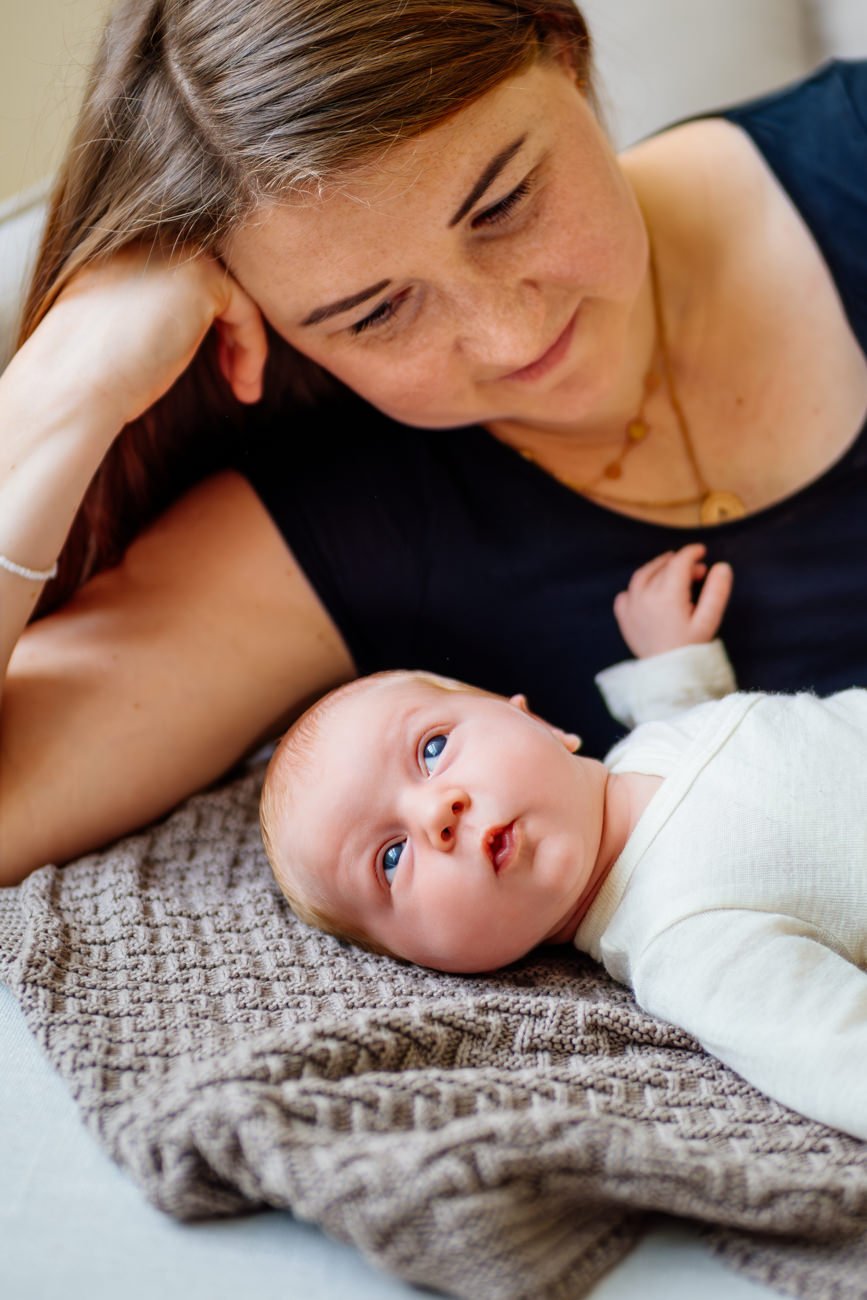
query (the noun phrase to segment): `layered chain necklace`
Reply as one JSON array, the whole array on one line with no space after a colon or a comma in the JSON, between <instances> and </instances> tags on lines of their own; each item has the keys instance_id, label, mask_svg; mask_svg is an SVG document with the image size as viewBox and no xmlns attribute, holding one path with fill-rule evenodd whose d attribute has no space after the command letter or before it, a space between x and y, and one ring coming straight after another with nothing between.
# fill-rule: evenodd
<instances>
[{"instance_id":1,"label":"layered chain necklace","mask_svg":"<svg viewBox=\"0 0 867 1300\"><path fill-rule=\"evenodd\" d=\"M577 492L606 505L644 509L671 509L695 506L700 524L717 524L745 516L746 509L740 497L731 491L710 488L701 471L688 421L676 389L666 331L656 259L651 244L649 256L649 264L656 336L653 356L643 382L642 398L638 410L625 424L623 440L617 453L596 476L583 483L576 482L554 471L555 477ZM624 464L630 454L647 439L653 428L646 418L646 408L652 395L659 390L661 384L664 389L676 421L684 449L696 486L695 492L688 496L662 500L625 499L606 491L606 484L622 478ZM529 449L521 448L521 455L534 462L537 458Z\"/></svg>"}]
</instances>

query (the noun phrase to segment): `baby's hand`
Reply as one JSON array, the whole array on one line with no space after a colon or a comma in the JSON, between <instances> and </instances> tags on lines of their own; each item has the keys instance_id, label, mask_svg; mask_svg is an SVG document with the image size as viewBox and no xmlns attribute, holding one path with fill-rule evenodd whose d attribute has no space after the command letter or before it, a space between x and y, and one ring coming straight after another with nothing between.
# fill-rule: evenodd
<instances>
[{"instance_id":1,"label":"baby's hand","mask_svg":"<svg viewBox=\"0 0 867 1300\"><path fill-rule=\"evenodd\" d=\"M707 642L713 639L719 627L731 592L733 577L731 566L726 563L716 563L709 570L703 560L707 548L702 543L692 543L675 552L667 552L638 569L631 578L628 590L618 594L614 602L614 613L623 638L634 655L643 658L687 645ZM696 603L692 599L692 584L704 580Z\"/></svg>"}]
</instances>

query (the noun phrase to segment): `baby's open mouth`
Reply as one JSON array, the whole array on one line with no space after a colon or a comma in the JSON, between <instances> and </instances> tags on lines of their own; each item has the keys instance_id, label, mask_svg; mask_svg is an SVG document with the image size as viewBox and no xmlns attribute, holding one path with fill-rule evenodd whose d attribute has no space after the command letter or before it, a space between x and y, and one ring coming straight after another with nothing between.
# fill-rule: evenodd
<instances>
[{"instance_id":1,"label":"baby's open mouth","mask_svg":"<svg viewBox=\"0 0 867 1300\"><path fill-rule=\"evenodd\" d=\"M490 829L486 834L484 844L485 850L491 861L495 871L499 873L508 863L514 855L517 847L517 838L514 821L505 826Z\"/></svg>"}]
</instances>

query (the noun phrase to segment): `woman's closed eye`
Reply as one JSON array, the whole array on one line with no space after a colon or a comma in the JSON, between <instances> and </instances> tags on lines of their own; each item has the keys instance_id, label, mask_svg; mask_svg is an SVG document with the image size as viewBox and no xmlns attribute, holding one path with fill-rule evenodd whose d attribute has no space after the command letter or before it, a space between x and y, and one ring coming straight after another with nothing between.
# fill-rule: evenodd
<instances>
[{"instance_id":1,"label":"woman's closed eye","mask_svg":"<svg viewBox=\"0 0 867 1300\"><path fill-rule=\"evenodd\" d=\"M366 330L380 326L393 319L398 313L410 290L405 291L380 303L365 317L349 327L350 333L355 336L359 336Z\"/></svg>"},{"instance_id":2,"label":"woman's closed eye","mask_svg":"<svg viewBox=\"0 0 867 1300\"><path fill-rule=\"evenodd\" d=\"M512 191L496 203L476 214L470 221L470 225L473 230L483 229L505 221L519 208L533 187L534 179L532 174L522 180ZM349 326L350 333L354 336L359 336L368 330L380 327L394 320L412 290L407 289L394 297L380 303L362 319Z\"/></svg>"},{"instance_id":3,"label":"woman's closed eye","mask_svg":"<svg viewBox=\"0 0 867 1300\"><path fill-rule=\"evenodd\" d=\"M473 230L497 224L510 216L513 211L517 209L532 189L533 183L533 176L526 176L510 193L493 205L474 216L470 223Z\"/></svg>"}]
</instances>

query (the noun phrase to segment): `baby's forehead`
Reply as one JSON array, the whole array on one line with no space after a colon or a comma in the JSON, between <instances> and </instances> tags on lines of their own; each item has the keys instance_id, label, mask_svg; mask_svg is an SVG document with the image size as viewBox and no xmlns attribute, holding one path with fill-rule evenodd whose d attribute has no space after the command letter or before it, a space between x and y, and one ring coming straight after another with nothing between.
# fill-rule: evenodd
<instances>
[{"instance_id":1,"label":"baby's forehead","mask_svg":"<svg viewBox=\"0 0 867 1300\"><path fill-rule=\"evenodd\" d=\"M422 679L405 674L358 680L324 701L323 708L310 719L290 769L284 769L284 776L288 777L293 796L284 803L284 816L288 815L293 831L319 829L324 818L337 831L371 810L388 788L387 777L400 750L405 723L435 706L436 699L444 700L449 693ZM308 845L304 839L307 856L315 856L318 840Z\"/></svg>"},{"instance_id":2,"label":"baby's forehead","mask_svg":"<svg viewBox=\"0 0 867 1300\"><path fill-rule=\"evenodd\" d=\"M320 735L333 742L336 737L361 730L368 736L384 732L391 728L396 718L444 699L448 692L424 677L407 673L364 679L353 683L336 697L321 719Z\"/></svg>"}]
</instances>

